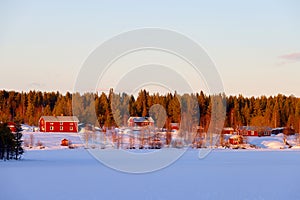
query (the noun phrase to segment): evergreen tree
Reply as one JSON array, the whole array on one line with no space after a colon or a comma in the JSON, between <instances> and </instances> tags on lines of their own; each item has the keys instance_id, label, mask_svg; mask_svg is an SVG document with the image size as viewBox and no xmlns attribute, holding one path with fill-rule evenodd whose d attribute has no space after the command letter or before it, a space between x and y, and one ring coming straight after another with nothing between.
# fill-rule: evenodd
<instances>
[{"instance_id":1,"label":"evergreen tree","mask_svg":"<svg viewBox=\"0 0 300 200\"><path fill-rule=\"evenodd\" d=\"M22 154L23 154L23 150L21 146L22 142L21 138L22 136L22 134L20 132L19 126L17 126L17 131L15 134L11 132L6 123L0 123L0 159L4 160L15 159L19 159Z\"/></svg>"},{"instance_id":2,"label":"evergreen tree","mask_svg":"<svg viewBox=\"0 0 300 200\"><path fill-rule=\"evenodd\" d=\"M17 160L20 159L21 155L25 152L24 151L22 147L22 141L23 143L22 136L22 132L21 134L22 129L20 125L20 124L17 123L16 126L16 133L14 133L14 142L15 158L13 159Z\"/></svg>"},{"instance_id":3,"label":"evergreen tree","mask_svg":"<svg viewBox=\"0 0 300 200\"><path fill-rule=\"evenodd\" d=\"M121 99L120 95L114 94L112 94L111 105L112 112L113 116L113 118L117 126L121 126L123 125L122 122L123 122L121 113L122 109Z\"/></svg>"},{"instance_id":4,"label":"evergreen tree","mask_svg":"<svg viewBox=\"0 0 300 200\"><path fill-rule=\"evenodd\" d=\"M45 109L44 107L43 115L47 116L51 116L52 114L51 110L50 105L46 105Z\"/></svg>"},{"instance_id":5,"label":"evergreen tree","mask_svg":"<svg viewBox=\"0 0 300 200\"><path fill-rule=\"evenodd\" d=\"M26 122L30 125L34 125L35 123L34 118L35 108L31 99L29 98L28 97L28 101L27 105L28 103L26 110L26 119L28 119L24 122Z\"/></svg>"},{"instance_id":6,"label":"evergreen tree","mask_svg":"<svg viewBox=\"0 0 300 200\"><path fill-rule=\"evenodd\" d=\"M65 98L61 96L60 96L54 107L53 111L54 115L58 116L62 115L66 115L66 114L65 110L66 106Z\"/></svg>"},{"instance_id":7,"label":"evergreen tree","mask_svg":"<svg viewBox=\"0 0 300 200\"><path fill-rule=\"evenodd\" d=\"M280 126L280 119L279 106L277 101L277 99L273 108L272 121L272 123L273 127L277 127Z\"/></svg>"},{"instance_id":8,"label":"evergreen tree","mask_svg":"<svg viewBox=\"0 0 300 200\"><path fill-rule=\"evenodd\" d=\"M165 109L162 105L158 104L153 104L155 105L152 105L149 111L149 114L153 119L155 123L156 127L161 128L163 128L165 126L167 115Z\"/></svg>"}]
</instances>

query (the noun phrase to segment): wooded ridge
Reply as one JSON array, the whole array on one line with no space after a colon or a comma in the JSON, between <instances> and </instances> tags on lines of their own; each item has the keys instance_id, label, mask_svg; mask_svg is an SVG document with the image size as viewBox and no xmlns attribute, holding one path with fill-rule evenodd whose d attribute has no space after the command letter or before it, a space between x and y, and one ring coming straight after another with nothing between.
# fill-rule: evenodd
<instances>
[{"instance_id":1,"label":"wooded ridge","mask_svg":"<svg viewBox=\"0 0 300 200\"><path fill-rule=\"evenodd\" d=\"M190 111L182 109L191 96L197 100L198 107L200 111L200 119L194 123L207 129L211 116L211 96L201 92L193 94L186 94L180 95L176 93L173 94L169 93L165 95L155 94L150 94L145 90L141 90L136 97L124 93L116 95L111 88L109 94L101 93L88 93L82 94L76 93L72 94L68 92L64 95L58 92L48 92L34 91L24 92L6 91L4 90L0 91L0 121L5 122L10 121L14 121L31 125L38 125L38 119L44 115L73 115L73 107L80 110L76 113L80 113L79 120L89 120L89 112L96 113L97 120L101 126L111 127L112 126L124 125L129 116L149 116L150 108L155 104L161 105L165 110L168 122L180 122L183 115ZM241 95L237 96L226 96L220 93L220 97L224 100L224 107L226 104L226 117L224 126L229 127L233 127L246 125L275 127L292 126L298 131L300 119L300 98L279 94L275 96L245 97ZM72 106L72 98L77 98L78 100L73 102L77 104Z\"/></svg>"}]
</instances>

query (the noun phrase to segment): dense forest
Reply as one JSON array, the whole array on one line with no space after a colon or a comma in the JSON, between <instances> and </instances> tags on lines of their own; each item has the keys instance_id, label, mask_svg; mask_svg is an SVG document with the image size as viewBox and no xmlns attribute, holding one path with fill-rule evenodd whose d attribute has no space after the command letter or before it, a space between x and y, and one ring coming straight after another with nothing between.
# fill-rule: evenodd
<instances>
[{"instance_id":1,"label":"dense forest","mask_svg":"<svg viewBox=\"0 0 300 200\"><path fill-rule=\"evenodd\" d=\"M6 91L4 90L0 91L0 122L14 121L31 125L38 125L38 119L43 115L72 115L74 111L80 120L85 121L94 120L91 112L95 113L96 119L100 126L104 126L108 127L115 126L120 126L125 124L129 116L149 116L154 109L163 109L167 117L168 122L179 122L183 123L182 119L187 119L185 123L192 123L207 128L211 118L212 102L212 97L201 92L194 94L183 94L185 95L171 94L162 95L158 94L152 94L142 89L136 97L124 93L120 94L115 94L111 88L109 94L101 93L92 94L88 93L82 95L78 93L73 94L67 93L64 95L58 92L46 92L34 91L24 92ZM298 132L300 123L300 98L280 94L268 97L264 96L258 97L228 96L223 94L219 96L224 100L222 105L226 106L226 117L224 125L233 127L245 125L274 127L293 126ZM191 97L197 101L196 105L193 103L188 103ZM196 108L190 108L183 109L186 104L194 106ZM199 109L199 113L195 112L189 117L193 111ZM200 114L200 118L194 117ZM157 104L162 106L152 106ZM192 119L200 119L195 121Z\"/></svg>"}]
</instances>

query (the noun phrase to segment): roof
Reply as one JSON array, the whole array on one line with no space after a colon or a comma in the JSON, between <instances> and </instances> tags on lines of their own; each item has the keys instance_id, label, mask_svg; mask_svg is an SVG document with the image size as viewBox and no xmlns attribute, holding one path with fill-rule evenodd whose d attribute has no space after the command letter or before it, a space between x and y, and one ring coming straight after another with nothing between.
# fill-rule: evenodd
<instances>
[{"instance_id":1,"label":"roof","mask_svg":"<svg viewBox=\"0 0 300 200\"><path fill-rule=\"evenodd\" d=\"M14 122L7 122L7 125L10 126L16 126L16 123Z\"/></svg>"},{"instance_id":2,"label":"roof","mask_svg":"<svg viewBox=\"0 0 300 200\"><path fill-rule=\"evenodd\" d=\"M78 118L75 116L41 116L40 120L42 118L43 118L45 122L79 122Z\"/></svg>"},{"instance_id":3,"label":"roof","mask_svg":"<svg viewBox=\"0 0 300 200\"><path fill-rule=\"evenodd\" d=\"M282 130L286 127L276 127L278 128L274 128L271 130Z\"/></svg>"},{"instance_id":4,"label":"roof","mask_svg":"<svg viewBox=\"0 0 300 200\"><path fill-rule=\"evenodd\" d=\"M155 121L151 118L153 117L130 117L128 120L129 123L131 121L136 122L153 122Z\"/></svg>"},{"instance_id":5,"label":"roof","mask_svg":"<svg viewBox=\"0 0 300 200\"><path fill-rule=\"evenodd\" d=\"M265 126L258 127L260 126L242 126L238 128L240 129L239 130L255 131L262 130L273 130L269 127Z\"/></svg>"},{"instance_id":6,"label":"roof","mask_svg":"<svg viewBox=\"0 0 300 200\"><path fill-rule=\"evenodd\" d=\"M237 139L243 136L240 135L233 135L228 138L234 139Z\"/></svg>"},{"instance_id":7,"label":"roof","mask_svg":"<svg viewBox=\"0 0 300 200\"><path fill-rule=\"evenodd\" d=\"M235 130L231 127L224 127L223 130L226 131L233 131Z\"/></svg>"}]
</instances>

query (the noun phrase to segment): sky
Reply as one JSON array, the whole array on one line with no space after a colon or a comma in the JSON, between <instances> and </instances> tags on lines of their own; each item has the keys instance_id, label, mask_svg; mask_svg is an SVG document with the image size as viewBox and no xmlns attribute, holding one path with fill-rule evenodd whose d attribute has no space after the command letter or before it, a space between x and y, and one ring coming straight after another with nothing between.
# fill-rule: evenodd
<instances>
[{"instance_id":1,"label":"sky","mask_svg":"<svg viewBox=\"0 0 300 200\"><path fill-rule=\"evenodd\" d=\"M190 38L202 46L215 64L223 83L225 93L229 95L259 96L264 95L268 96L280 94L300 96L300 2L296 0L235 1L231 0L223 1L161 1L157 0L147 1L130 0L122 1L113 0L101 1L38 1L31 0L25 1L6 1L0 0L0 64L1 70L0 89L22 91L30 90L72 92L78 76L83 64L92 52L105 41L121 33L135 29L147 27L154 27L176 31ZM105 90L112 86L106 85L95 86Z\"/></svg>"}]
</instances>

